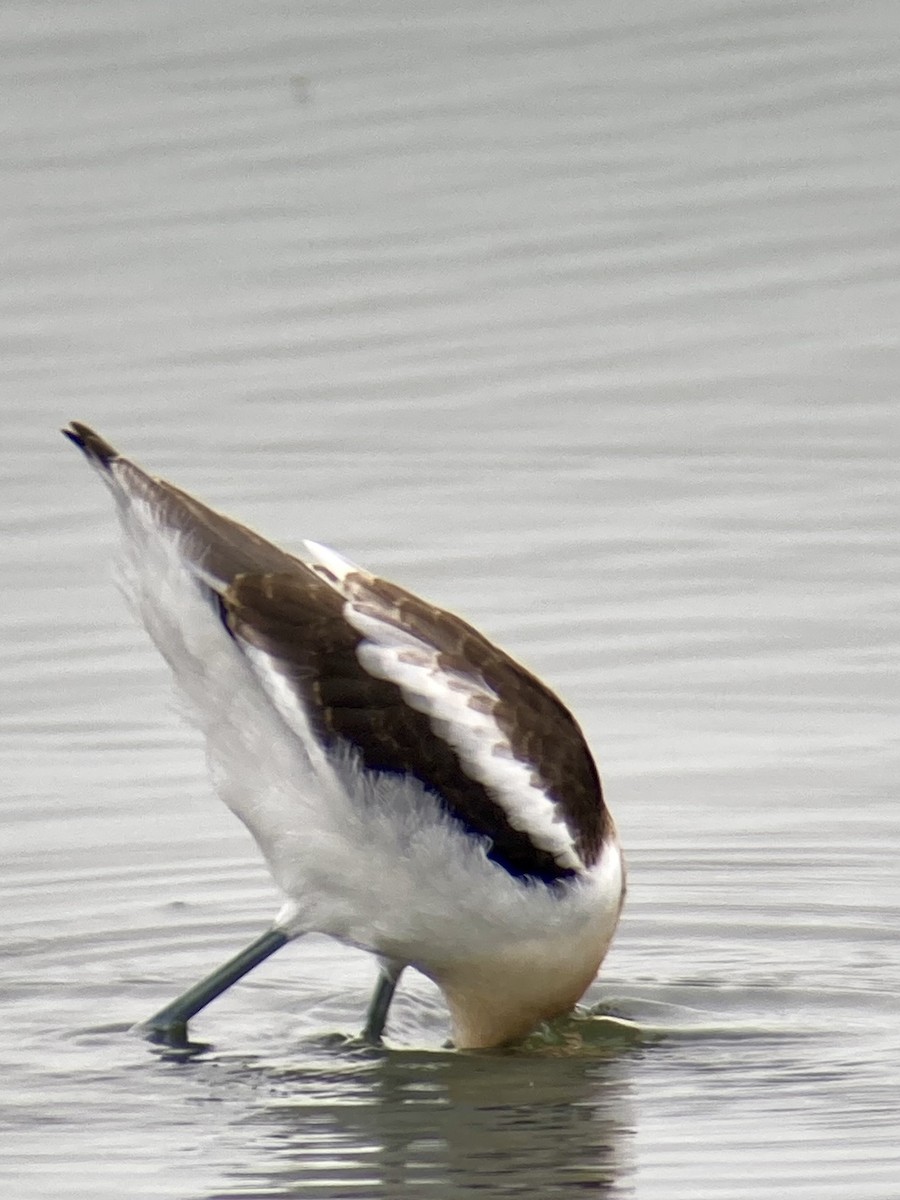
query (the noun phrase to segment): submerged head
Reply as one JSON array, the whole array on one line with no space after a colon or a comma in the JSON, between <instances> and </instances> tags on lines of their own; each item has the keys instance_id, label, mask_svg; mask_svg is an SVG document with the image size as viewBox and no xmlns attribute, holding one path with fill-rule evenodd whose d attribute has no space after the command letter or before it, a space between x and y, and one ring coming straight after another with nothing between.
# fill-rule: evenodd
<instances>
[{"instance_id":1,"label":"submerged head","mask_svg":"<svg viewBox=\"0 0 900 1200\"><path fill-rule=\"evenodd\" d=\"M552 1020L571 1011L594 980L614 936L625 894L624 866L617 840L611 839L604 847L599 863L590 873L562 889L545 889L548 921L544 930L532 929L527 937L499 938L490 952L472 956L464 954L454 961L424 969L442 990L449 1007L454 1045L462 1049L497 1047L515 1042L529 1035L542 1021Z\"/></svg>"}]
</instances>

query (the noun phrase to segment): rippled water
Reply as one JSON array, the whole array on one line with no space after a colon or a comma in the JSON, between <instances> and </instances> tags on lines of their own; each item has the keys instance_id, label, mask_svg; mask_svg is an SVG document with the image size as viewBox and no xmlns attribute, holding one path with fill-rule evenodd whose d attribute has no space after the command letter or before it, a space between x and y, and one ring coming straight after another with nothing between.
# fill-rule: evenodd
<instances>
[{"instance_id":1,"label":"rippled water","mask_svg":"<svg viewBox=\"0 0 900 1200\"><path fill-rule=\"evenodd\" d=\"M0 1033L4 1187L19 1200L48 1197L490 1196L799 1197L894 1200L900 1187L900 966L898 962L896 380L900 366L896 9L891 3L520 3L117 3L49 0L0 13L0 208L6 229L0 302L5 598L0 613L3 969ZM210 794L195 736L173 714L165 672L108 580L113 524L104 492L55 430L71 416L88 421L147 465L286 542L313 536L463 613L545 676L574 706L596 750L630 861L630 894L619 937L584 1012L508 1054L448 1053L442 1001L426 980L404 979L384 1054L352 1048L374 972L366 958L316 938L287 947L195 1022L217 1049L188 1064L161 1060L124 1031L262 929L279 902L248 838Z\"/></svg>"}]
</instances>

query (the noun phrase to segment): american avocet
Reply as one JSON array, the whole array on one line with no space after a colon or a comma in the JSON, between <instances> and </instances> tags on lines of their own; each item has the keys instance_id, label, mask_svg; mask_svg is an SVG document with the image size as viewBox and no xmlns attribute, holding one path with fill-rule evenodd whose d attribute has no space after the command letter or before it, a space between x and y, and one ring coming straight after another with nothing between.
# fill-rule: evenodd
<instances>
[{"instance_id":1,"label":"american avocet","mask_svg":"<svg viewBox=\"0 0 900 1200\"><path fill-rule=\"evenodd\" d=\"M150 1018L141 1028L153 1042L186 1048L188 1020L288 940L315 930L375 954L381 966L362 1036L380 1042L394 989L404 967L413 966L437 983L449 1006L454 1043L463 1049L507 1044L573 1007L592 981L612 940L624 895L624 868L615 830L590 752L571 713L545 685L463 621L311 541L297 558L129 461L90 428L74 421L64 432L96 468L116 500L123 533L122 582L127 595L173 673L205 737L211 771L219 795L252 832L285 899L271 927L239 954Z\"/></svg>"}]
</instances>

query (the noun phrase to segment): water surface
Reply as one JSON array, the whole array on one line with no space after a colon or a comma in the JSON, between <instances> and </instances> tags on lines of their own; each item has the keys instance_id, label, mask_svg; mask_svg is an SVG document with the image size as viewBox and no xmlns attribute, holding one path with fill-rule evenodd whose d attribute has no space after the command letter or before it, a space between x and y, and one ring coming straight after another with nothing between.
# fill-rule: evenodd
<instances>
[{"instance_id":1,"label":"water surface","mask_svg":"<svg viewBox=\"0 0 900 1200\"><path fill-rule=\"evenodd\" d=\"M46 2L2 11L0 207L6 231L0 302L5 601L0 612L2 748L3 1183L18 1199L67 1198L598 1196L895 1200L900 1166L896 687L898 271L896 13L893 4L638 2L625 11L592 4L216 4ZM464 614L550 681L574 707L595 749L630 862L630 894L618 940L586 1004L635 1023L631 1035L590 1016L563 1023L512 1055L446 1052L446 1014L426 980L405 979L384 1054L352 1047L375 972L363 956L316 938L287 947L195 1022L216 1050L188 1064L161 1060L125 1031L262 929L280 903L249 839L210 793L196 736L174 713L164 669L109 580L113 525L107 496L55 430L72 416L89 422L146 465L289 544L310 535Z\"/></svg>"}]
</instances>

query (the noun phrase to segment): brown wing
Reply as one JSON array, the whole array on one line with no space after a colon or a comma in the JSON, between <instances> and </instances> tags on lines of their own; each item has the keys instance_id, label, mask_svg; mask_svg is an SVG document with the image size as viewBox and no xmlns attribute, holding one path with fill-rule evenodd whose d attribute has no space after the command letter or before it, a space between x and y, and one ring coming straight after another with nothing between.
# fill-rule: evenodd
<instances>
[{"instance_id":1,"label":"brown wing","mask_svg":"<svg viewBox=\"0 0 900 1200\"><path fill-rule=\"evenodd\" d=\"M147 504L160 527L176 532L201 581L205 580L227 626L238 641L261 649L293 688L323 740L343 739L358 750L364 764L372 769L412 774L433 791L445 808L467 827L491 840L490 857L510 872L551 881L574 873L512 824L490 789L467 773L454 749L436 733L430 717L407 704L398 685L367 673L356 654L363 636L344 618L348 602L386 624L411 631L416 639L435 650L445 671L483 683L491 694L490 714L515 757L532 766L533 784L544 792L571 833L583 864L595 863L609 823L595 766L578 726L564 705L537 679L464 622L392 584L357 571L342 579L305 563L166 482L150 476L85 425L75 422L63 432L81 449L127 503Z\"/></svg>"},{"instance_id":2,"label":"brown wing","mask_svg":"<svg viewBox=\"0 0 900 1200\"><path fill-rule=\"evenodd\" d=\"M489 857L512 873L551 881L571 875L548 851L535 846L527 832L514 828L489 789L466 773L454 749L436 733L428 716L410 707L397 684L371 676L362 666L356 652L362 637L345 618L346 597L319 576L279 573L239 575L222 596L224 620L236 638L263 652L293 688L325 742L341 737L355 748L369 769L412 774L433 792L449 812L471 830L490 839ZM442 664L450 671L479 678L499 697L493 715L517 756L532 764L538 780L573 833L584 864L595 862L608 822L595 766L576 723L561 702L535 678L461 620L430 605L390 583L359 573L345 578L343 588L359 609L375 605L380 619L394 622L437 650Z\"/></svg>"}]
</instances>

